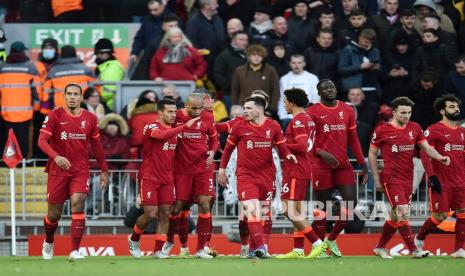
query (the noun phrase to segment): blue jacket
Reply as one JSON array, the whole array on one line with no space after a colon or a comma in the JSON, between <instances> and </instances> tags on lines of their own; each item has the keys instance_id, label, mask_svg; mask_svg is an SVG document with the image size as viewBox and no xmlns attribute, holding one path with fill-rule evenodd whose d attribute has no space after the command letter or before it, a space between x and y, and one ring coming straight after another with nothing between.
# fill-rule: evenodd
<instances>
[{"instance_id":1,"label":"blue jacket","mask_svg":"<svg viewBox=\"0 0 465 276\"><path fill-rule=\"evenodd\" d=\"M378 76L379 70L371 71L366 70L362 70L360 67L363 62L364 57L368 58L370 62L377 63L381 63L381 59L380 52L377 48L373 47L369 50L365 51L359 47L356 43L352 42L341 50L339 54L338 63L338 72L341 77L341 82L342 88L345 92L351 88L362 87L364 78L370 78L374 85L377 89L377 91L382 91L379 83Z\"/></svg>"},{"instance_id":2,"label":"blue jacket","mask_svg":"<svg viewBox=\"0 0 465 276\"><path fill-rule=\"evenodd\" d=\"M148 45L151 40L162 36L163 32L162 28L163 18L168 15L176 16L176 15L166 10L159 16L146 15L142 20L141 25L134 38L133 44L132 46L131 55L137 55ZM181 21L178 17L178 24L180 28L182 28Z\"/></svg>"}]
</instances>

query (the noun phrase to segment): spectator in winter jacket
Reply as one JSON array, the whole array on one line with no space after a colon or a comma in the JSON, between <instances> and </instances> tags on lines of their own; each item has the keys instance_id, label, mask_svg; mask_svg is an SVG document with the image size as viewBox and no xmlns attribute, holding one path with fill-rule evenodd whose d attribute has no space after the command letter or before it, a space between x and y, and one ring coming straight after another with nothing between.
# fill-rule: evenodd
<instances>
[{"instance_id":1,"label":"spectator in winter jacket","mask_svg":"<svg viewBox=\"0 0 465 276\"><path fill-rule=\"evenodd\" d=\"M290 54L295 52L295 45L294 41L290 37L288 31L289 31L286 19L282 16L278 16L273 19L273 23L272 28L270 32L269 38L262 41L261 44L266 47L269 53L273 50L272 49L277 41L282 42L285 48L286 52Z\"/></svg>"},{"instance_id":2,"label":"spectator in winter jacket","mask_svg":"<svg viewBox=\"0 0 465 276\"><path fill-rule=\"evenodd\" d=\"M142 92L133 110L130 115L128 122L129 128L132 135L130 139L131 151L131 158L134 159L140 158L142 143L143 145L143 130L146 125L153 122L159 117L156 106L156 103L150 94L155 93L151 90L147 90Z\"/></svg>"},{"instance_id":3,"label":"spectator in winter jacket","mask_svg":"<svg viewBox=\"0 0 465 276\"><path fill-rule=\"evenodd\" d=\"M276 113L279 99L279 77L274 68L264 62L264 60L267 56L267 49L260 45L254 44L249 46L246 51L248 63L237 67L233 75L231 87L231 100L232 104L242 104L243 100L250 95L251 92L255 90L261 90L266 92L270 98L270 102L269 106L272 112Z\"/></svg>"},{"instance_id":4,"label":"spectator in winter jacket","mask_svg":"<svg viewBox=\"0 0 465 276\"><path fill-rule=\"evenodd\" d=\"M97 65L96 70L96 75L98 76L98 80L104 82L108 81L111 82L115 82L120 81L124 79L125 71L122 65L116 58L113 54L114 54L114 49L113 44L110 40L106 38L102 38L96 43L95 48L95 53L96 57L95 61ZM114 85L108 84L102 85L101 94L104 103L112 110L113 110L114 99L117 87Z\"/></svg>"},{"instance_id":5,"label":"spectator in winter jacket","mask_svg":"<svg viewBox=\"0 0 465 276\"><path fill-rule=\"evenodd\" d=\"M360 9L356 8L350 14L348 19L349 21L349 26L346 28L340 31L339 35L338 44L340 49L344 48L345 46L349 44L353 41L357 41L360 33L366 26L367 18L364 11Z\"/></svg>"},{"instance_id":6,"label":"spectator in winter jacket","mask_svg":"<svg viewBox=\"0 0 465 276\"><path fill-rule=\"evenodd\" d=\"M406 95L408 87L406 84L410 83L412 74L412 60L414 51L409 43L410 41L408 35L399 34L399 36L394 39L394 47L386 53L383 62L383 79L385 82L383 88L383 103L390 103L395 98Z\"/></svg>"},{"instance_id":7,"label":"spectator in winter jacket","mask_svg":"<svg viewBox=\"0 0 465 276\"><path fill-rule=\"evenodd\" d=\"M441 28L444 30L452 33L456 33L452 22L450 18L440 10L432 0L416 0L414 4L413 3L413 7L417 12L417 16L416 20L415 25L416 30L421 33L423 32L423 28L422 23L425 16L433 14L437 14L441 19Z\"/></svg>"},{"instance_id":8,"label":"spectator in winter jacket","mask_svg":"<svg viewBox=\"0 0 465 276\"><path fill-rule=\"evenodd\" d=\"M239 31L232 34L231 41L230 45L218 55L215 61L213 72L213 79L218 89L223 92L223 101L229 111L231 104L230 94L231 96L231 86L232 76L236 68L241 65L247 63L247 59L245 51L248 45L248 36L246 32L242 31Z\"/></svg>"},{"instance_id":9,"label":"spectator in winter jacket","mask_svg":"<svg viewBox=\"0 0 465 276\"><path fill-rule=\"evenodd\" d=\"M397 23L399 19L399 15L398 10L399 4L398 0L384 0L384 8L380 12L380 13L371 17L372 24L375 31L376 31L377 37L376 46L383 52L385 48L387 39L392 26L393 26Z\"/></svg>"},{"instance_id":10,"label":"spectator in winter jacket","mask_svg":"<svg viewBox=\"0 0 465 276\"><path fill-rule=\"evenodd\" d=\"M440 26L441 19L438 15L434 14L430 15L428 15L424 17L422 24L423 28L423 30L429 29L433 29L437 31L437 33L439 40L443 43L448 46L450 52L456 57L458 54L457 38L455 34L443 30Z\"/></svg>"},{"instance_id":11,"label":"spectator in winter jacket","mask_svg":"<svg viewBox=\"0 0 465 276\"><path fill-rule=\"evenodd\" d=\"M416 19L416 13L414 9L405 9L400 14L399 24L393 26L389 33L388 38L387 46L386 50L390 51L394 50L394 42L395 38L402 36L406 36L408 39L408 44L414 49L418 48L421 44L421 36L418 32L414 27Z\"/></svg>"},{"instance_id":12,"label":"spectator in winter jacket","mask_svg":"<svg viewBox=\"0 0 465 276\"><path fill-rule=\"evenodd\" d=\"M265 40L269 39L272 26L271 15L272 12L270 7L265 6L255 8L254 21L250 24L249 33L249 39L251 44L261 44Z\"/></svg>"},{"instance_id":13,"label":"spectator in winter jacket","mask_svg":"<svg viewBox=\"0 0 465 276\"><path fill-rule=\"evenodd\" d=\"M169 16L173 16L179 20L176 16L167 10L163 0L149 0L147 6L150 14L143 18L139 29L135 35L132 47L130 59L133 61L135 61L137 57L148 45L151 41L158 38L158 41L160 41L163 34L163 30L162 26L164 21L164 17Z\"/></svg>"},{"instance_id":14,"label":"spectator in winter jacket","mask_svg":"<svg viewBox=\"0 0 465 276\"><path fill-rule=\"evenodd\" d=\"M289 58L291 54L287 51L283 42L278 40L274 44L269 53L267 59L267 63L275 69L278 74L279 78L280 78L289 72L290 68L289 63Z\"/></svg>"},{"instance_id":15,"label":"spectator in winter jacket","mask_svg":"<svg viewBox=\"0 0 465 276\"><path fill-rule=\"evenodd\" d=\"M84 91L83 96L83 101L81 105L83 105L81 107L92 113L96 115L97 119L100 121L105 115L106 114L110 112L110 111L107 107L103 105L101 101L101 97L97 90L93 87L89 87Z\"/></svg>"},{"instance_id":16,"label":"spectator in winter jacket","mask_svg":"<svg viewBox=\"0 0 465 276\"><path fill-rule=\"evenodd\" d=\"M294 6L292 15L288 20L289 35L290 39L295 43L296 53L303 53L308 46L307 44L309 40L310 41L314 40L315 33L314 32L314 23L308 15L309 13L309 8L305 1L296 1Z\"/></svg>"},{"instance_id":17,"label":"spectator in winter jacket","mask_svg":"<svg viewBox=\"0 0 465 276\"><path fill-rule=\"evenodd\" d=\"M413 78L417 78L421 72L428 71L434 71L441 80L444 80L445 75L451 70L453 69L455 57L446 44L442 43L439 39L437 30L431 29L425 29L422 35L423 45L419 47L416 51L413 59L412 72Z\"/></svg>"},{"instance_id":18,"label":"spectator in winter jacket","mask_svg":"<svg viewBox=\"0 0 465 276\"><path fill-rule=\"evenodd\" d=\"M208 64L212 66L216 57L221 51L225 45L226 37L225 27L223 21L217 14L218 5L217 0L200 0L198 1L200 9L198 13L190 17L187 23L186 34L192 42L193 46L199 49L205 49L209 51L209 54L205 58Z\"/></svg>"},{"instance_id":19,"label":"spectator in winter jacket","mask_svg":"<svg viewBox=\"0 0 465 276\"><path fill-rule=\"evenodd\" d=\"M365 94L367 102L368 101L377 103L382 93L379 81L378 79L381 67L381 59L379 50L373 46L376 35L374 30L370 29L363 29L358 38L358 43L353 42L342 49L338 59L338 72L341 77L341 83L343 91L347 91L351 88L359 88L361 87Z\"/></svg>"},{"instance_id":20,"label":"spectator in winter jacket","mask_svg":"<svg viewBox=\"0 0 465 276\"><path fill-rule=\"evenodd\" d=\"M334 37L333 32L329 29L320 29L316 38L316 44L306 49L304 56L305 56L306 66L306 70L311 73L315 75L320 79L329 79L336 83L338 83L339 78L337 74L337 50L336 46L334 42Z\"/></svg>"},{"instance_id":21,"label":"spectator in winter jacket","mask_svg":"<svg viewBox=\"0 0 465 276\"><path fill-rule=\"evenodd\" d=\"M465 56L463 55L456 60L455 65L455 70L451 71L448 76L446 84L445 92L452 93L461 99L462 103L461 106L461 110L465 110ZM465 119L465 112L461 112L461 119Z\"/></svg>"},{"instance_id":22,"label":"spectator in winter jacket","mask_svg":"<svg viewBox=\"0 0 465 276\"><path fill-rule=\"evenodd\" d=\"M184 34L181 29L174 27L167 31L161 42L160 47L152 59L150 67L150 78L158 82L165 80L189 80L194 81L203 77L206 73L207 65L203 57L199 54L197 49L193 47L191 43Z\"/></svg>"}]
</instances>

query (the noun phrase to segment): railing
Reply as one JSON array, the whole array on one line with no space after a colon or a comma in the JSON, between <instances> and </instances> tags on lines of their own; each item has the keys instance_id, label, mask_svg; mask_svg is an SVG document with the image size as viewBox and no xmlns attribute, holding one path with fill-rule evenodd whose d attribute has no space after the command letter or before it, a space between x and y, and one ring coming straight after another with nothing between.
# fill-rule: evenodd
<instances>
[{"instance_id":1,"label":"railing","mask_svg":"<svg viewBox=\"0 0 465 276\"><path fill-rule=\"evenodd\" d=\"M90 184L90 189L86 203L86 213L91 218L99 218L118 219L124 217L128 209L134 205L139 188L138 170L109 170L109 188L104 191L100 190L99 183L99 172L91 169ZM20 220L25 221L29 218L43 216L46 206L46 191L47 179L46 174L36 172L45 165L46 159L32 159L30 160L23 160L22 165L16 169L17 180L16 184L21 186L20 192L16 194L16 201L22 203L20 208L16 210L16 217ZM375 191L371 180L367 185L356 185L357 203L357 209L362 213L368 216L385 200L384 194ZM411 217L424 218L428 213L428 188L423 182L414 192L411 207ZM221 194L222 189L215 180L217 196L211 213L217 218L233 219L238 216L237 205L226 205ZM5 206L0 211L0 217L10 217L8 205L10 204L8 175L4 169L3 181L0 187L0 206ZM108 160L109 163L116 163L138 162L142 160ZM65 218L71 214L69 201L66 201L64 211ZM357 182L361 182L359 170L354 170ZM273 206L280 206L280 201L278 196ZM309 198L313 199L313 190L309 188ZM278 183L277 195L280 191L280 183Z\"/></svg>"}]
</instances>

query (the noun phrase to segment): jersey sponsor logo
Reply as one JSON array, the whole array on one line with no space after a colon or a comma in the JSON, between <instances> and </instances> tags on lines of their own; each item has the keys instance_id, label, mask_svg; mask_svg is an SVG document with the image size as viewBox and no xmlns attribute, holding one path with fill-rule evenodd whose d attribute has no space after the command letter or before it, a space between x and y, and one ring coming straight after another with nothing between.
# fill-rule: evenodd
<instances>
[{"instance_id":1,"label":"jersey sponsor logo","mask_svg":"<svg viewBox=\"0 0 465 276\"><path fill-rule=\"evenodd\" d=\"M452 147L450 143L446 143L444 147L444 151L449 152L450 152Z\"/></svg>"},{"instance_id":2,"label":"jersey sponsor logo","mask_svg":"<svg viewBox=\"0 0 465 276\"><path fill-rule=\"evenodd\" d=\"M323 125L323 132L337 131L341 131L346 130L346 126L343 124L338 124L332 125L327 124Z\"/></svg>"},{"instance_id":3,"label":"jersey sponsor logo","mask_svg":"<svg viewBox=\"0 0 465 276\"><path fill-rule=\"evenodd\" d=\"M414 145L399 145L393 144L391 148L391 152L394 153L401 152L410 151L414 150Z\"/></svg>"},{"instance_id":4,"label":"jersey sponsor logo","mask_svg":"<svg viewBox=\"0 0 465 276\"><path fill-rule=\"evenodd\" d=\"M67 133L66 131L62 131L60 135L60 139L63 140L85 140L86 138L86 134L78 133Z\"/></svg>"},{"instance_id":5,"label":"jersey sponsor logo","mask_svg":"<svg viewBox=\"0 0 465 276\"><path fill-rule=\"evenodd\" d=\"M464 145L459 145L448 143L447 142L444 146L444 151L448 152L453 151L464 151L465 147Z\"/></svg>"},{"instance_id":6,"label":"jersey sponsor logo","mask_svg":"<svg viewBox=\"0 0 465 276\"><path fill-rule=\"evenodd\" d=\"M272 146L271 142L267 141L255 141L247 140L246 145L246 149L251 150L255 148L270 148Z\"/></svg>"},{"instance_id":7,"label":"jersey sponsor logo","mask_svg":"<svg viewBox=\"0 0 465 276\"><path fill-rule=\"evenodd\" d=\"M165 151L171 150L175 150L176 146L176 144L170 144L169 142L165 142L163 145L162 150Z\"/></svg>"},{"instance_id":8,"label":"jersey sponsor logo","mask_svg":"<svg viewBox=\"0 0 465 276\"><path fill-rule=\"evenodd\" d=\"M253 149L253 142L250 140L249 139L246 143L246 148L249 149Z\"/></svg>"}]
</instances>

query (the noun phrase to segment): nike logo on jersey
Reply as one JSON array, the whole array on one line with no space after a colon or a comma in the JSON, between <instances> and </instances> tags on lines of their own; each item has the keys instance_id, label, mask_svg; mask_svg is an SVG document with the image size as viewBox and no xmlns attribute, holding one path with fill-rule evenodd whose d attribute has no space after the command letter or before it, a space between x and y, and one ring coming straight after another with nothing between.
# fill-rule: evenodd
<instances>
[{"instance_id":1,"label":"nike logo on jersey","mask_svg":"<svg viewBox=\"0 0 465 276\"><path fill-rule=\"evenodd\" d=\"M445 134L445 137L447 138L452 134Z\"/></svg>"},{"instance_id":2,"label":"nike logo on jersey","mask_svg":"<svg viewBox=\"0 0 465 276\"><path fill-rule=\"evenodd\" d=\"M68 123L69 122L61 122L61 125L64 125Z\"/></svg>"},{"instance_id":3,"label":"nike logo on jersey","mask_svg":"<svg viewBox=\"0 0 465 276\"><path fill-rule=\"evenodd\" d=\"M247 132L244 134L247 136L252 134L253 133Z\"/></svg>"},{"instance_id":4,"label":"nike logo on jersey","mask_svg":"<svg viewBox=\"0 0 465 276\"><path fill-rule=\"evenodd\" d=\"M396 137L397 136L389 136L390 139L392 139Z\"/></svg>"},{"instance_id":5,"label":"nike logo on jersey","mask_svg":"<svg viewBox=\"0 0 465 276\"><path fill-rule=\"evenodd\" d=\"M325 116L320 116L321 119L323 119L327 117L327 115L323 115Z\"/></svg>"}]
</instances>

